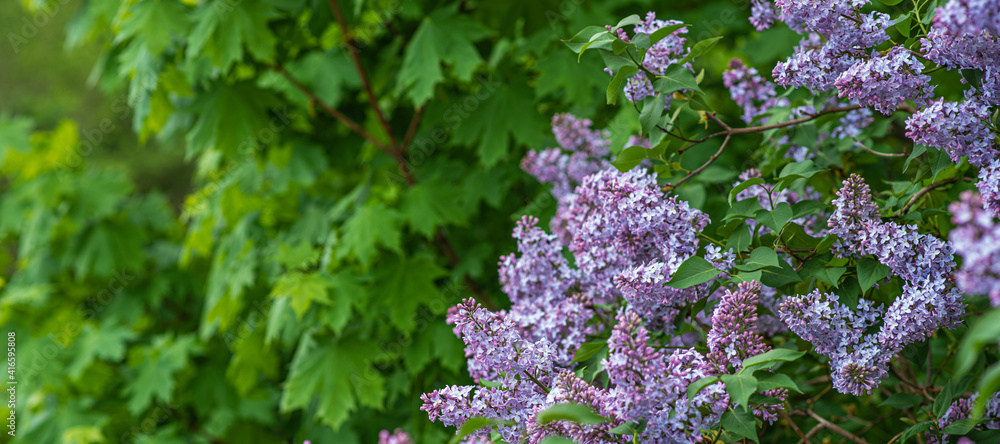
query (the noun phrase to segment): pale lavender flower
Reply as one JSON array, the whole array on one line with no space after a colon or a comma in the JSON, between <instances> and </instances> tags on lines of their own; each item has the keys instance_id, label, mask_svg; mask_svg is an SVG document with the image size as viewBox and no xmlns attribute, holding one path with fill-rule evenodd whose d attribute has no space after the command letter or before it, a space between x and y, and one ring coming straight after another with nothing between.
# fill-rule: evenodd
<instances>
[{"instance_id":1,"label":"pale lavender flower","mask_svg":"<svg viewBox=\"0 0 1000 444\"><path fill-rule=\"evenodd\" d=\"M963 259L961 270L956 275L957 283L965 294L983 294L989 296L991 303L994 307L1000 306L1000 225L991 213L985 210L981 197L968 191L962 193L960 201L952 203L949 208L953 215L952 220L956 227L949 232L949 239L954 246L956 251Z\"/></svg>"},{"instance_id":2,"label":"pale lavender flower","mask_svg":"<svg viewBox=\"0 0 1000 444\"><path fill-rule=\"evenodd\" d=\"M379 444L413 444L413 440L411 438L406 432L399 428L396 428L394 432L391 433L387 430L382 430L379 434Z\"/></svg>"},{"instance_id":3,"label":"pale lavender flower","mask_svg":"<svg viewBox=\"0 0 1000 444\"><path fill-rule=\"evenodd\" d=\"M966 155L972 165L983 167L999 155L992 146L995 137L986 123L990 116L990 108L971 98L960 103L945 102L943 98L933 102L908 118L906 122L906 136L918 143L946 150L953 161L958 162Z\"/></svg>"},{"instance_id":4,"label":"pale lavender flower","mask_svg":"<svg viewBox=\"0 0 1000 444\"><path fill-rule=\"evenodd\" d=\"M744 109L743 119L746 123L750 123L757 117L761 115L773 106L789 106L789 101L785 98L779 98L776 93L775 84L762 78L755 68L745 66L739 58L733 58L728 65L728 70L723 73L723 83L729 89L732 99Z\"/></svg>"},{"instance_id":5,"label":"pale lavender flower","mask_svg":"<svg viewBox=\"0 0 1000 444\"><path fill-rule=\"evenodd\" d=\"M873 107L885 115L891 114L904 101L911 100L921 106L931 99L934 86L930 84L930 77L922 73L923 65L907 50L901 46L895 46L886 54L880 56L873 52L871 59L851 66L836 79L835 84L839 91L839 98L848 97L854 102Z\"/></svg>"}]
</instances>

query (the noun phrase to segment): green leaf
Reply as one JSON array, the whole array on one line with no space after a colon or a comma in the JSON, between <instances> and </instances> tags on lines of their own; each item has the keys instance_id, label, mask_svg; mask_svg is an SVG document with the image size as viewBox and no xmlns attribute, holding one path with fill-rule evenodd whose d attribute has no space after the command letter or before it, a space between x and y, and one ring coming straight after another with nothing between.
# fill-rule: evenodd
<instances>
[{"instance_id":1,"label":"green leaf","mask_svg":"<svg viewBox=\"0 0 1000 444\"><path fill-rule=\"evenodd\" d=\"M723 374L720 378L726 386L726 391L732 401L741 406L747 407L749 398L753 393L757 391L758 382L756 378L751 375L735 374Z\"/></svg>"},{"instance_id":2,"label":"green leaf","mask_svg":"<svg viewBox=\"0 0 1000 444\"><path fill-rule=\"evenodd\" d=\"M450 223L465 225L469 215L469 211L459 205L463 190L451 184L438 181L422 181L407 190L401 209L402 214L406 218L413 229L427 238L431 238L436 232L438 227Z\"/></svg>"},{"instance_id":3,"label":"green leaf","mask_svg":"<svg viewBox=\"0 0 1000 444\"><path fill-rule=\"evenodd\" d=\"M571 38L563 41L574 53L580 53L586 43L591 42L596 34L597 35L608 32L606 28L599 26L587 26Z\"/></svg>"},{"instance_id":4,"label":"green leaf","mask_svg":"<svg viewBox=\"0 0 1000 444\"><path fill-rule=\"evenodd\" d=\"M741 409L725 412L722 417L721 422L723 428L739 437L751 439L755 442L759 442L756 430L756 421L753 415L748 411Z\"/></svg>"},{"instance_id":5,"label":"green leaf","mask_svg":"<svg viewBox=\"0 0 1000 444\"><path fill-rule=\"evenodd\" d=\"M612 163L619 171L624 172L631 170L640 164L643 160L655 158L664 152L669 145L669 141L664 141L658 147L650 149L642 146L632 146L624 149L616 158Z\"/></svg>"},{"instance_id":6,"label":"green leaf","mask_svg":"<svg viewBox=\"0 0 1000 444\"><path fill-rule=\"evenodd\" d=\"M359 405L376 409L381 409L386 394L384 377L373 366L372 350L379 350L378 344L355 337L336 340L329 338L319 341L311 334L305 334L295 353L280 401L280 409L282 413L309 407L315 401L315 418L336 430ZM336 396L325 396L335 392Z\"/></svg>"},{"instance_id":7,"label":"green leaf","mask_svg":"<svg viewBox=\"0 0 1000 444\"><path fill-rule=\"evenodd\" d=\"M912 26L912 13L908 13L897 17L894 21L894 25L897 30L905 37L909 37ZM882 0L883 3L890 2L895 2L897 3L903 0Z\"/></svg>"},{"instance_id":8,"label":"green leaf","mask_svg":"<svg viewBox=\"0 0 1000 444\"><path fill-rule=\"evenodd\" d=\"M186 137L187 155L192 156L214 149L226 154L236 156L248 148L256 140L260 130L271 127L268 109L277 106L278 102L273 94L246 82L233 84L217 84L209 91L198 95L190 106L189 111L198 117Z\"/></svg>"},{"instance_id":9,"label":"green leaf","mask_svg":"<svg viewBox=\"0 0 1000 444\"><path fill-rule=\"evenodd\" d=\"M643 20L640 16L636 14L632 14L620 20L617 24L613 29L616 30L625 26L639 24L643 22Z\"/></svg>"},{"instance_id":10,"label":"green leaf","mask_svg":"<svg viewBox=\"0 0 1000 444\"><path fill-rule=\"evenodd\" d=\"M827 283L835 288L839 288L839 281L841 277L846 271L846 267L824 267L811 270L812 275L821 281Z\"/></svg>"},{"instance_id":11,"label":"green leaf","mask_svg":"<svg viewBox=\"0 0 1000 444\"><path fill-rule=\"evenodd\" d=\"M789 264L783 260L779 260L779 267L772 267L761 269L761 274L760 282L768 286L778 288L793 283L802 282L801 278Z\"/></svg>"},{"instance_id":12,"label":"green leaf","mask_svg":"<svg viewBox=\"0 0 1000 444\"><path fill-rule=\"evenodd\" d=\"M751 240L751 235L747 225L743 223L740 223L727 240L724 249L727 250L731 249L734 251L743 251L749 247Z\"/></svg>"},{"instance_id":13,"label":"green leaf","mask_svg":"<svg viewBox=\"0 0 1000 444\"><path fill-rule=\"evenodd\" d=\"M634 435L642 432L645 428L645 422L627 421L625 423L610 430L609 432L616 435Z\"/></svg>"},{"instance_id":14,"label":"green leaf","mask_svg":"<svg viewBox=\"0 0 1000 444\"><path fill-rule=\"evenodd\" d=\"M757 377L758 385L757 390L760 392L764 392L778 388L785 388L798 393L803 393L797 385L788 375L780 373L776 373L774 374L768 374L762 377Z\"/></svg>"},{"instance_id":15,"label":"green leaf","mask_svg":"<svg viewBox=\"0 0 1000 444\"><path fill-rule=\"evenodd\" d=\"M984 414L987 403L1000 389L1000 364L994 364L985 371L980 380L977 390L978 395L973 407L972 418L982 418Z\"/></svg>"},{"instance_id":16,"label":"green leaf","mask_svg":"<svg viewBox=\"0 0 1000 444\"><path fill-rule=\"evenodd\" d=\"M134 340L137 336L135 332L129 328L110 321L105 321L98 324L96 328L89 324L85 325L77 341L77 346L73 360L67 369L67 375L74 380L79 380L85 371L96 358L114 362L119 361L124 357L126 349L125 343Z\"/></svg>"},{"instance_id":17,"label":"green leaf","mask_svg":"<svg viewBox=\"0 0 1000 444\"><path fill-rule=\"evenodd\" d=\"M910 438L920 433L929 429L934 423L934 421L923 421L912 426L903 431L900 438L900 444L904 443Z\"/></svg>"},{"instance_id":18,"label":"green leaf","mask_svg":"<svg viewBox=\"0 0 1000 444\"><path fill-rule=\"evenodd\" d=\"M904 164L903 171L906 171L911 161L918 157L927 151L927 147L919 144L915 144L912 151L906 160Z\"/></svg>"},{"instance_id":19,"label":"green leaf","mask_svg":"<svg viewBox=\"0 0 1000 444\"><path fill-rule=\"evenodd\" d=\"M571 439L566 438L561 436L548 436L543 440L542 440L541 444L575 444L576 442Z\"/></svg>"},{"instance_id":20,"label":"green leaf","mask_svg":"<svg viewBox=\"0 0 1000 444\"><path fill-rule=\"evenodd\" d=\"M676 65L683 65L689 62L695 58L704 54L711 50L724 36L718 36L699 41L691 48L689 54L679 61Z\"/></svg>"},{"instance_id":21,"label":"green leaf","mask_svg":"<svg viewBox=\"0 0 1000 444\"><path fill-rule=\"evenodd\" d=\"M688 399L693 399L700 391L709 386L722 380L718 376L707 376L691 383L687 388L687 393Z\"/></svg>"},{"instance_id":22,"label":"green leaf","mask_svg":"<svg viewBox=\"0 0 1000 444\"><path fill-rule=\"evenodd\" d=\"M673 25L665 26L658 29L651 34L650 35L650 44L654 45L660 41L664 38L672 34L678 30L682 28L691 26L687 24L675 24Z\"/></svg>"},{"instance_id":23,"label":"green leaf","mask_svg":"<svg viewBox=\"0 0 1000 444\"><path fill-rule=\"evenodd\" d=\"M863 293L867 292L873 285L885 278L889 275L890 269L876 260L868 258L862 258L857 265L857 271L860 285Z\"/></svg>"},{"instance_id":24,"label":"green leaf","mask_svg":"<svg viewBox=\"0 0 1000 444\"><path fill-rule=\"evenodd\" d=\"M399 257L395 256L379 267L376 277L377 286L372 293L379 296L376 301L385 305L389 312L388 321L403 332L412 332L416 327L415 317L419 306L429 304L444 297L435 284L435 280L447 274L445 270L436 264L432 257L425 255L418 255L411 257ZM447 304L439 304L444 309Z\"/></svg>"},{"instance_id":25,"label":"green leaf","mask_svg":"<svg viewBox=\"0 0 1000 444\"><path fill-rule=\"evenodd\" d=\"M288 297L298 319L301 320L313 302L317 302L326 304L331 302L327 293L327 279L317 273L310 273L290 272L281 276L273 288L271 294L272 298Z\"/></svg>"},{"instance_id":26,"label":"green leaf","mask_svg":"<svg viewBox=\"0 0 1000 444\"><path fill-rule=\"evenodd\" d=\"M734 200L738 194L749 187L765 183L765 180L763 178L755 177L741 182L738 184L730 191L728 200L731 207Z\"/></svg>"},{"instance_id":27,"label":"green leaf","mask_svg":"<svg viewBox=\"0 0 1000 444\"><path fill-rule=\"evenodd\" d=\"M478 109L472 112L454 128L453 142L460 145L465 144L476 147L480 162L484 167L490 167L506 157L510 152L511 143L515 142L525 146L536 146L541 143L545 126L535 105L535 97L533 92L527 85L527 79L518 77L507 79L502 82L492 77L482 81L483 85L480 91L484 99L480 100Z\"/></svg>"},{"instance_id":28,"label":"green leaf","mask_svg":"<svg viewBox=\"0 0 1000 444\"><path fill-rule=\"evenodd\" d=\"M401 252L401 242L398 213L394 210L388 208L383 204L378 203L358 208L350 218L344 223L342 242L338 251L338 257L342 258L353 254L365 268L370 266L378 246L397 252Z\"/></svg>"},{"instance_id":29,"label":"green leaf","mask_svg":"<svg viewBox=\"0 0 1000 444\"><path fill-rule=\"evenodd\" d=\"M124 18L121 22L121 26L114 40L119 43L133 37L142 41L147 51L156 57L169 46L172 37L176 35L183 36L188 33L187 29L190 25L188 17L189 9L180 2L166 1L143 1L128 3L128 14L121 14ZM206 7L206 10L214 9Z\"/></svg>"},{"instance_id":30,"label":"green leaf","mask_svg":"<svg viewBox=\"0 0 1000 444\"><path fill-rule=\"evenodd\" d=\"M965 418L956 421L946 427L942 430L942 434L960 436L968 434L972 429L980 423L985 421L984 419Z\"/></svg>"},{"instance_id":31,"label":"green leaf","mask_svg":"<svg viewBox=\"0 0 1000 444\"><path fill-rule=\"evenodd\" d=\"M993 309L975 320L973 324L963 338L956 357L956 376L961 376L966 374L973 366L981 354L982 349L986 344L995 343L1000 336L1000 309Z\"/></svg>"},{"instance_id":32,"label":"green leaf","mask_svg":"<svg viewBox=\"0 0 1000 444\"><path fill-rule=\"evenodd\" d=\"M701 91L692 73L686 67L679 65L672 65L663 75L657 76L657 78L653 83L654 90L666 96L668 96L677 90L686 89Z\"/></svg>"},{"instance_id":33,"label":"green leaf","mask_svg":"<svg viewBox=\"0 0 1000 444\"><path fill-rule=\"evenodd\" d=\"M792 163L785 166L779 174L779 179L783 181L792 181L804 178L809 178L819 172L827 170L816 166L812 160L804 160L806 161Z\"/></svg>"},{"instance_id":34,"label":"green leaf","mask_svg":"<svg viewBox=\"0 0 1000 444\"><path fill-rule=\"evenodd\" d=\"M124 392L129 399L126 405L128 410L133 416L138 417L152 403L156 400L167 404L171 403L174 386L174 374L187 367L189 355L197 350L194 335L179 336L176 340L167 333L156 337L150 346L135 350L138 359L131 359L140 362L135 368L135 377L127 382Z\"/></svg>"},{"instance_id":35,"label":"green leaf","mask_svg":"<svg viewBox=\"0 0 1000 444\"><path fill-rule=\"evenodd\" d=\"M459 428L456 435L448 443L458 443L463 439L480 430L486 428L491 428L496 425L508 425L512 423L512 421L492 418L488 418L480 416L476 416L470 418L463 423Z\"/></svg>"},{"instance_id":36,"label":"green leaf","mask_svg":"<svg viewBox=\"0 0 1000 444\"><path fill-rule=\"evenodd\" d=\"M621 89L622 82L628 78L632 74L639 70L634 66L623 66L617 71L608 86L606 92L607 104L616 104L619 93Z\"/></svg>"},{"instance_id":37,"label":"green leaf","mask_svg":"<svg viewBox=\"0 0 1000 444\"><path fill-rule=\"evenodd\" d=\"M880 2L881 3L889 6L893 6L898 4L903 1L901 0L879 0Z\"/></svg>"},{"instance_id":38,"label":"green leaf","mask_svg":"<svg viewBox=\"0 0 1000 444\"><path fill-rule=\"evenodd\" d=\"M742 363L740 374L749 369L752 374L754 371L768 368L780 362L787 362L797 360L806 353L793 350L781 348L776 348L764 353L746 358Z\"/></svg>"},{"instance_id":39,"label":"green leaf","mask_svg":"<svg viewBox=\"0 0 1000 444\"><path fill-rule=\"evenodd\" d=\"M701 284L710 280L722 272L714 268L710 262L703 258L698 256L692 256L682 263L669 281L665 285L675 288L682 289Z\"/></svg>"},{"instance_id":40,"label":"green leaf","mask_svg":"<svg viewBox=\"0 0 1000 444\"><path fill-rule=\"evenodd\" d=\"M409 98L415 106L421 106L433 96L436 85L444 80L442 64L452 66L455 77L462 81L469 81L475 71L484 61L473 43L489 36L491 31L465 14L457 14L457 4L435 11L425 18L406 46L402 64L398 75L400 79L396 90Z\"/></svg>"},{"instance_id":41,"label":"green leaf","mask_svg":"<svg viewBox=\"0 0 1000 444\"><path fill-rule=\"evenodd\" d=\"M571 362L583 362L588 360L599 352L607 347L607 343L603 341L597 342L586 342L580 345Z\"/></svg>"},{"instance_id":42,"label":"green leaf","mask_svg":"<svg viewBox=\"0 0 1000 444\"><path fill-rule=\"evenodd\" d=\"M767 267L779 267L780 260L774 250L764 247L759 247L752 250L750 256L743 264L735 266L737 269L745 271L752 271Z\"/></svg>"},{"instance_id":43,"label":"green leaf","mask_svg":"<svg viewBox=\"0 0 1000 444\"><path fill-rule=\"evenodd\" d=\"M765 210L758 213L756 220L769 228L775 233L779 233L786 224L792 219L793 213L791 206L785 202L780 202L775 205L774 209L769 211Z\"/></svg>"},{"instance_id":44,"label":"green leaf","mask_svg":"<svg viewBox=\"0 0 1000 444\"><path fill-rule=\"evenodd\" d=\"M891 396L879 404L879 406L886 406L901 410L907 409L919 405L923 398L919 395L908 393L898 393Z\"/></svg>"},{"instance_id":45,"label":"green leaf","mask_svg":"<svg viewBox=\"0 0 1000 444\"><path fill-rule=\"evenodd\" d=\"M579 424L598 424L606 422L607 419L597 414L591 407L578 404L568 403L566 404L555 404L543 410L536 415L538 424L546 424L551 422L564 420Z\"/></svg>"},{"instance_id":46,"label":"green leaf","mask_svg":"<svg viewBox=\"0 0 1000 444\"><path fill-rule=\"evenodd\" d=\"M257 0L243 2L237 6L229 5L223 0L203 5L195 16L196 24L189 37L186 53L187 58L195 60L202 55L208 55L214 66L225 72L235 63L242 60L244 48L258 61L268 63L275 61L276 38L271 31L269 22L280 15L268 2Z\"/></svg>"}]
</instances>

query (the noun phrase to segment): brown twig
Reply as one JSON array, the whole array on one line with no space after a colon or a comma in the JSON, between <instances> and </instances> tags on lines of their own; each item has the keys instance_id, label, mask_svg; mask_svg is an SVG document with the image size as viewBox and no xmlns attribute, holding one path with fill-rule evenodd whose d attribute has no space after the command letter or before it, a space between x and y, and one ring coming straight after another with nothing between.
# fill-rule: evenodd
<instances>
[{"instance_id":1,"label":"brown twig","mask_svg":"<svg viewBox=\"0 0 1000 444\"><path fill-rule=\"evenodd\" d=\"M812 411L807 409L806 412L826 428L848 439L848 440L857 444L868 444L867 441L862 438L858 437L842 428L834 424Z\"/></svg>"},{"instance_id":2,"label":"brown twig","mask_svg":"<svg viewBox=\"0 0 1000 444\"><path fill-rule=\"evenodd\" d=\"M869 152L878 156L887 157L903 157L907 155L904 153L882 153L876 151L854 138L851 139L854 140L855 144L859 146Z\"/></svg>"},{"instance_id":3,"label":"brown twig","mask_svg":"<svg viewBox=\"0 0 1000 444\"><path fill-rule=\"evenodd\" d=\"M379 107L366 71L361 63L356 47L353 43L353 38L344 18L341 10L336 0L329 0L328 2L343 33L348 40L347 45L350 56L361 81L371 107L390 140L390 144L394 149L399 147L396 140L390 125Z\"/></svg>"},{"instance_id":4,"label":"brown twig","mask_svg":"<svg viewBox=\"0 0 1000 444\"><path fill-rule=\"evenodd\" d=\"M407 132L399 149L404 154L412 141L420 122L422 118L423 113L425 109L425 106L421 106L421 107L417 109L409 125Z\"/></svg>"},{"instance_id":5,"label":"brown twig","mask_svg":"<svg viewBox=\"0 0 1000 444\"><path fill-rule=\"evenodd\" d=\"M786 412L783 408L779 412L782 418L793 430L803 441L808 441L808 440L802 431L798 426Z\"/></svg>"},{"instance_id":6,"label":"brown twig","mask_svg":"<svg viewBox=\"0 0 1000 444\"><path fill-rule=\"evenodd\" d=\"M359 124L347 116L326 103L312 92L308 87L303 84L290 73L282 65L275 65L271 68L280 73L296 88L308 97L310 101L316 104L328 114L344 124L353 131L370 142L382 151L389 152L389 148L362 128Z\"/></svg>"},{"instance_id":7,"label":"brown twig","mask_svg":"<svg viewBox=\"0 0 1000 444\"><path fill-rule=\"evenodd\" d=\"M963 177L955 177L947 179L929 185L923 188L913 195L899 212L891 217L895 218L903 216L907 214L912 206L916 203L916 201L931 191L939 187L953 183L963 179ZM971 181L971 179L964 179L966 180Z\"/></svg>"},{"instance_id":8,"label":"brown twig","mask_svg":"<svg viewBox=\"0 0 1000 444\"><path fill-rule=\"evenodd\" d=\"M699 167L691 172L686 176L673 185L668 185L664 188L675 188L701 172L717 159L723 152L731 139L731 135L727 134L722 144L715 154L712 155L709 160Z\"/></svg>"}]
</instances>

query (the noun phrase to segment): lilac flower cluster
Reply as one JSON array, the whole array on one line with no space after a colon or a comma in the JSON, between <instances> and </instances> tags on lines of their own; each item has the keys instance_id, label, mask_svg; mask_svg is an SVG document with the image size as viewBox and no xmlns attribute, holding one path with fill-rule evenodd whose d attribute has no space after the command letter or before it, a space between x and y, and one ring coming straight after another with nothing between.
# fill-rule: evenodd
<instances>
[{"instance_id":1,"label":"lilac flower cluster","mask_svg":"<svg viewBox=\"0 0 1000 444\"><path fill-rule=\"evenodd\" d=\"M547 234L538 227L538 219L530 216L525 216L518 223L513 233L520 256L513 254L501 257L499 264L499 276L503 291L509 296L512 306L506 317L520 327L522 335L533 341L546 340L556 347L554 361L560 365L568 365L575 351L593 329L585 324L593 317L593 311L589 307L591 297L584 293L574 293L570 290L579 284L579 270L571 268L566 257L562 255L563 248L554 235Z\"/></svg>"},{"instance_id":2,"label":"lilac flower cluster","mask_svg":"<svg viewBox=\"0 0 1000 444\"><path fill-rule=\"evenodd\" d=\"M956 281L965 294L984 294L989 296L992 307L1000 306L1000 225L990 212L984 209L981 197L967 191L962 193L960 201L952 203L949 209L953 213L952 220L956 227L949 233L949 239L954 246L956 253L963 258L962 269L956 274Z\"/></svg>"},{"instance_id":3,"label":"lilac flower cluster","mask_svg":"<svg viewBox=\"0 0 1000 444\"><path fill-rule=\"evenodd\" d=\"M730 95L735 102L744 108L742 119L747 123L751 123L756 117L761 115L773 106L789 106L789 100L777 97L774 83L763 79L755 68L745 66L739 58L733 58L728 65L728 70L723 73L723 81L725 86L730 89Z\"/></svg>"},{"instance_id":4,"label":"lilac flower cluster","mask_svg":"<svg viewBox=\"0 0 1000 444\"><path fill-rule=\"evenodd\" d=\"M834 203L836 210L829 220L830 232L840 238L835 248L839 255L865 256L870 254L905 281L902 294L885 311L862 299L855 311L840 304L835 295L822 295L817 291L810 295L790 297L781 305L780 314L792 331L815 345L818 352L829 355L832 361L834 386L841 392L857 394L870 393L884 377L889 359L909 343L925 339L939 328L953 328L960 323L964 307L961 294L951 281L955 266L951 245L934 237L917 233L914 228L880 220L877 207L872 200L869 188L859 176L853 175L844 182ZM878 333L861 335L881 315L883 322Z\"/></svg>"},{"instance_id":5,"label":"lilac flower cluster","mask_svg":"<svg viewBox=\"0 0 1000 444\"><path fill-rule=\"evenodd\" d=\"M687 55L688 51L684 46L687 39L681 35L687 33L687 28L682 27L664 38L648 49L642 62L643 67L657 75L662 75L666 73L667 68ZM627 81L624 90L626 98L633 103L640 103L644 98L655 94L652 83L648 80L644 72L640 71L632 75ZM684 23L676 20L657 20L654 12L648 12L644 20L634 26L634 33L651 34L662 27ZM626 41L630 41L623 30L619 28L617 36ZM683 65L690 69L690 63ZM666 102L668 107L670 102L669 97ZM611 70L605 70L612 74Z\"/></svg>"},{"instance_id":6,"label":"lilac flower cluster","mask_svg":"<svg viewBox=\"0 0 1000 444\"><path fill-rule=\"evenodd\" d=\"M607 169L586 178L576 190L577 196L566 209L567 228L572 237L569 247L576 257L576 264L584 276L597 287L598 293L611 294L612 278L628 267L655 261L663 263L670 269L674 269L697 250L697 233L708 224L707 215L672 197L666 197L657 184L655 175L639 169L622 173L614 169Z\"/></svg>"},{"instance_id":7,"label":"lilac flower cluster","mask_svg":"<svg viewBox=\"0 0 1000 444\"><path fill-rule=\"evenodd\" d=\"M379 444L414 444L412 439L406 432L398 428L393 432L391 433L387 430L382 430L379 434Z\"/></svg>"},{"instance_id":8,"label":"lilac flower cluster","mask_svg":"<svg viewBox=\"0 0 1000 444\"><path fill-rule=\"evenodd\" d=\"M980 180L977 184L986 206L996 217L1000 215L1000 152L995 147L996 138L989 125L990 108L973 96L960 103L949 102L939 99L910 117L907 121L907 135L916 142L944 149L954 161L958 162L963 157L967 157L970 164L980 167Z\"/></svg>"},{"instance_id":9,"label":"lilac flower cluster","mask_svg":"<svg viewBox=\"0 0 1000 444\"><path fill-rule=\"evenodd\" d=\"M937 421L937 426L942 430L953 423L957 421L972 417L972 410L978 396L978 394L974 394L969 398L964 398L954 401ZM985 429L992 430L1000 429L1000 394L995 394L986 402L986 408L983 414L984 421L973 428L979 430ZM942 435L940 442L935 435L928 434L928 444L938 444L950 442L950 435Z\"/></svg>"},{"instance_id":10,"label":"lilac flower cluster","mask_svg":"<svg viewBox=\"0 0 1000 444\"><path fill-rule=\"evenodd\" d=\"M543 183L552 184L552 194L560 200L571 194L576 185L585 177L609 166L605 159L608 155L610 143L604 132L591 129L592 123L589 119L579 119L569 114L556 114L552 121L553 132L560 148L550 148L540 151L531 151L522 160L520 167Z\"/></svg>"},{"instance_id":11,"label":"lilac flower cluster","mask_svg":"<svg viewBox=\"0 0 1000 444\"><path fill-rule=\"evenodd\" d=\"M896 46L880 57L873 52L872 57L865 61L854 64L840 75L834 83L839 91L839 98L848 97L854 102L873 107L885 115L891 114L903 101L912 100L920 105L926 103L931 99L934 86L930 84L930 77L922 73L923 65L908 50L901 46Z\"/></svg>"},{"instance_id":12,"label":"lilac flower cluster","mask_svg":"<svg viewBox=\"0 0 1000 444\"><path fill-rule=\"evenodd\" d=\"M832 130L831 136L840 139L854 138L859 136L864 128L868 127L873 122L872 111L867 108L860 108L847 112L839 121L839 126Z\"/></svg>"},{"instance_id":13,"label":"lilac flower cluster","mask_svg":"<svg viewBox=\"0 0 1000 444\"><path fill-rule=\"evenodd\" d=\"M466 344L469 371L474 380L481 383L490 382L487 386L448 386L420 396L424 403L420 409L427 412L432 421L440 420L444 425L459 426L473 416L485 416L506 420L510 423L498 425L499 433L509 442L516 442L526 431L527 420L537 408L545 403L547 389L555 374L553 359L555 351L551 343L544 339L536 342L523 338L517 325L502 314L489 312L469 298L449 311L447 321L455 326L455 331Z\"/></svg>"},{"instance_id":14,"label":"lilac flower cluster","mask_svg":"<svg viewBox=\"0 0 1000 444\"><path fill-rule=\"evenodd\" d=\"M988 165L990 161L998 156L998 152L992 147L995 137L986 123L990 112L989 108L975 99L966 100L960 103L946 101L939 99L908 118L906 124L906 136L918 143L946 150L951 158L958 163L962 157L968 157L970 164L980 167Z\"/></svg>"}]
</instances>

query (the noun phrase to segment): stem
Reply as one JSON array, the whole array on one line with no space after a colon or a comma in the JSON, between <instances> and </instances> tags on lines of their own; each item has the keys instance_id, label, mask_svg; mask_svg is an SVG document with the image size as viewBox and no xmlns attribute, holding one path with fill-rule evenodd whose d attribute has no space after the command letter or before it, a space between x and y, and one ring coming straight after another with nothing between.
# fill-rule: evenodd
<instances>
[{"instance_id":1,"label":"stem","mask_svg":"<svg viewBox=\"0 0 1000 444\"><path fill-rule=\"evenodd\" d=\"M381 110L374 95L368 75L362 64L349 29L344 18L340 8L336 0L327 0L343 33L348 40L346 43L353 63L358 73L367 96L371 107L374 111L381 125L390 139L390 143L394 148L399 146L396 141L392 129Z\"/></svg>"},{"instance_id":2,"label":"stem","mask_svg":"<svg viewBox=\"0 0 1000 444\"><path fill-rule=\"evenodd\" d=\"M690 179L701 172L718 158L726 148L731 138L731 134L727 134L725 139L716 153L711 156L709 160L695 170L691 172L686 176L673 185L666 185L664 188L668 187L672 189L676 187Z\"/></svg>"},{"instance_id":3,"label":"stem","mask_svg":"<svg viewBox=\"0 0 1000 444\"><path fill-rule=\"evenodd\" d=\"M858 437L851 433L830 422L809 409L805 411L827 429L839 434L848 439L848 440L857 444L868 444L867 441L862 438Z\"/></svg>"},{"instance_id":4,"label":"stem","mask_svg":"<svg viewBox=\"0 0 1000 444\"><path fill-rule=\"evenodd\" d=\"M889 217L897 218L907 214L916 201L931 191L939 187L951 184L959 180L963 180L971 181L971 179L960 177L955 177L947 179L929 185L920 190L912 196L900 211L901 212Z\"/></svg>"},{"instance_id":5,"label":"stem","mask_svg":"<svg viewBox=\"0 0 1000 444\"><path fill-rule=\"evenodd\" d=\"M325 112L339 121L381 150L387 152L389 148L362 128L360 125L344 114L329 105L319 98L306 86L299 81L293 76L280 64L270 67L281 74L295 87L309 98L311 102L316 104Z\"/></svg>"},{"instance_id":6,"label":"stem","mask_svg":"<svg viewBox=\"0 0 1000 444\"><path fill-rule=\"evenodd\" d=\"M878 152L869 147L856 139L852 137L852 140L854 140L855 144L859 146L869 152L878 156L887 157L903 157L907 155L904 153L884 153Z\"/></svg>"},{"instance_id":7,"label":"stem","mask_svg":"<svg viewBox=\"0 0 1000 444\"><path fill-rule=\"evenodd\" d=\"M411 143L417 129L422 118L423 113L426 107L427 106L421 106L416 112L410 123L402 144L399 148L401 152L405 153Z\"/></svg>"}]
</instances>

